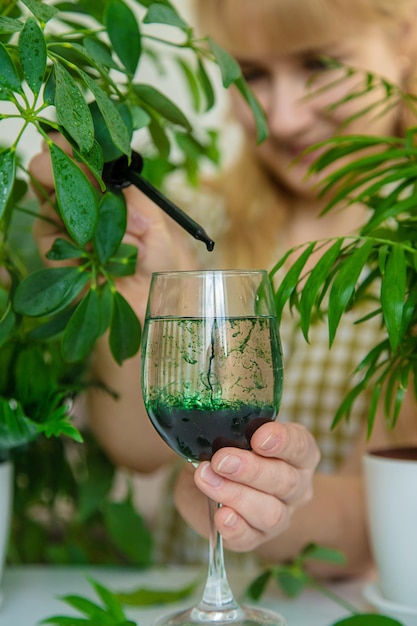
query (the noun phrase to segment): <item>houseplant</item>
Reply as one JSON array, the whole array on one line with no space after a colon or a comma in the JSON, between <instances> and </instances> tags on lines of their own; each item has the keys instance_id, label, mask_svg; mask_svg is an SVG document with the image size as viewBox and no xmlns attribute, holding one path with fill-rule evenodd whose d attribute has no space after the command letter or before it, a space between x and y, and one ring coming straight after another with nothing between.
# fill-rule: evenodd
<instances>
[{"instance_id":1,"label":"houseplant","mask_svg":"<svg viewBox=\"0 0 417 626\"><path fill-rule=\"evenodd\" d=\"M348 311L366 301L368 314L358 321L366 326L367 320L379 320L382 338L357 365L354 384L335 415L334 427L344 418L348 419L353 403L364 390L371 391L368 415L368 438L372 432L377 412L382 407L388 429L394 429L401 418L400 412L405 400L414 406L417 395L416 376L416 337L415 328L417 316L415 207L416 157L415 137L417 128L412 125L404 137L339 136L321 146L324 150L312 167L312 172L319 172L345 155L356 153L355 160L329 173L321 189L323 195L331 194L325 212L341 204L363 203L368 209L368 219L356 237L337 237L330 241L309 242L303 249L290 250L272 271L272 276L293 253L299 255L276 292L276 302L279 313L287 303L299 314L301 328L307 341L311 325L320 320L328 325L330 347L337 332L340 319ZM416 611L416 557L413 551L416 541L414 502L416 498L415 466L416 450L396 449L369 452L364 456L365 482L367 489L371 541L379 574L379 584L374 586L372 597L391 601L392 614L405 614L407 605ZM380 78L366 75L362 93L376 86L383 86L383 110L393 107L397 98L404 99L415 114L415 99ZM305 263L318 251L323 252L323 245L326 249L310 272L304 272ZM378 478L385 472L384 483ZM406 479L402 471L411 473Z\"/></svg>"},{"instance_id":2,"label":"houseplant","mask_svg":"<svg viewBox=\"0 0 417 626\"><path fill-rule=\"evenodd\" d=\"M0 451L19 464L15 483L21 519L25 495L55 514L54 493L63 489L82 510L80 526L92 517L85 494L100 494L116 537L116 513L132 521L132 506L128 495L123 511L110 509L106 500L113 472L93 444L87 445L105 478L100 486L88 484L79 494L79 479L61 447L53 459L62 465L55 469L47 503L41 481L46 478L30 470L38 462L30 457L38 449L37 461L51 454L51 435L58 437L56 446L62 446L61 434L80 443L82 435L72 419L71 400L87 384L100 384L85 379L84 367L96 339L108 329L112 354L119 363L139 350L141 324L114 285L116 277L134 272L137 249L122 243L126 222L126 209L122 195L106 188L102 175L104 164L122 156L131 159L131 141L139 136L147 142L144 174L158 186L165 173L181 166L193 181L200 158L218 159L215 133L194 129L192 123L177 105L153 85L141 81L141 68L145 57L158 69L164 66L164 49L168 49L183 73L198 116L213 107L216 97L207 66L213 62L219 66L224 86L235 84L254 111L261 141L266 132L265 118L243 79L238 64L212 40L197 40L192 30L168 0L127 2L114 0L97 4L94 0L78 0L57 3L34 0L14 0L2 3L0 15L0 126L13 120L21 123L14 138L0 150L0 238ZM48 257L62 262L60 267L44 269L36 255L28 226L35 214L33 199L27 193L29 174L17 155L29 125L47 143L55 176L57 221L62 225L62 236L54 244ZM75 163L51 140L50 131L57 131L67 138L76 159L90 170L94 186ZM22 555L18 540L12 546L13 559L52 557L31 549ZM70 556L79 560L91 557L79 541ZM27 539L29 529L38 537L40 531L32 518L23 535ZM155 26L163 26L167 35L161 36ZM85 460L80 473L89 467Z\"/></svg>"},{"instance_id":3,"label":"houseplant","mask_svg":"<svg viewBox=\"0 0 417 626\"><path fill-rule=\"evenodd\" d=\"M5 345L29 320L31 340L49 340L58 337L66 361L81 363L86 359L99 333L110 325L111 347L116 360L121 361L139 346L140 328L123 300L112 288L112 277L128 272L135 261L135 250L119 246L123 233L124 208L118 195L105 194L98 210L95 192L45 133L45 127L60 130L69 140L78 158L89 167L100 185L102 163L121 154L129 156L132 133L147 127L165 167L178 167L178 162L170 163L168 150L171 140L176 140L185 154L183 162L193 176L191 155L202 154L208 148L190 132L188 121L175 106L153 90L135 83L133 76L144 50L124 45L132 38L120 35L120 22L133 24L129 7L122 2L107 2L104 13L91 2L61 3L58 16L51 5L30 0L8 4L1 23L6 42L2 47L2 97L18 104L17 116L34 124L48 143L55 172L59 210L73 244L59 239L50 254L56 260L80 259L82 271L75 272L72 266L59 271L43 270L26 278L22 287L12 283L13 307L9 305L9 290L5 289L5 314L0 328ZM384 394L384 380L388 382L387 413L395 423L402 397L407 368L400 368L390 360L408 334L413 313L413 299L406 298L407 282L412 276L402 268L408 268L410 246L403 246L400 232L376 232L375 220L370 226L374 241L361 246L367 233L348 241L336 240L330 252L321 259L302 291L297 287L304 263L317 246L308 247L290 271L277 294L278 310L289 300L293 306L300 306L303 328L307 337L310 318L327 312L324 298L331 284L329 315L331 341L341 315L351 306L353 298L365 297L366 287L382 278L384 286L381 301L388 337L362 364L363 377L337 415L337 420L347 413L357 394L378 374L370 416L371 429L377 401ZM186 38L187 43L175 44L181 48L191 48L200 60L197 70L207 103L212 104L213 96L204 67L207 50L189 40L190 32L168 2L136 2L144 11L143 24L159 21L170 24ZM11 147L0 154L5 193L2 197L2 217L8 223L13 203L18 200L18 186L10 184L15 174L15 148ZM234 61L210 41L210 54L215 56L222 70L225 84L235 83L254 107L262 138L264 128L261 115L245 86ZM365 147L364 138L343 138L316 164L321 169L332 158L344 152ZM83 28L72 15L84 11L101 26L98 33L90 24ZM361 198L379 215L381 202L376 190ZM65 41L56 33L50 40L47 30L55 18L64 24ZM386 153L379 164L394 157L384 148L397 145L391 137L376 140ZM118 225L110 242L102 236L110 222ZM57 111L57 120L44 118L43 104ZM366 262L375 268L366 281L359 275ZM108 75L110 68L124 78L116 86ZM35 117L32 104L39 93L44 98ZM19 18L23 5L35 16L27 20ZM121 327L128 328L135 341L128 344ZM111 55L103 26L107 27L109 39L117 55ZM46 51L41 60L30 55L33 50ZM83 214L74 221L74 210L79 203ZM91 324L100 314L104 324ZM100 148L94 140L95 133L100 137ZM405 175L403 171L392 175L398 179ZM395 193L389 200L397 205ZM22 88L22 76L29 87ZM83 100L85 91L90 106ZM166 131L171 122L173 132ZM25 102L27 92L32 100ZM369 159L362 167L370 167Z\"/></svg>"}]
</instances>

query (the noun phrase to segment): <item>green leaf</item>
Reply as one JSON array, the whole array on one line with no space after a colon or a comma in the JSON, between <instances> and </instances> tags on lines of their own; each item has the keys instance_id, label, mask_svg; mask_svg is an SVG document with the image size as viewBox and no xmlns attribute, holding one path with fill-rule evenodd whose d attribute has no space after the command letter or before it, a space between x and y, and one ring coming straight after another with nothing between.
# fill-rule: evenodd
<instances>
[{"instance_id":1,"label":"green leaf","mask_svg":"<svg viewBox=\"0 0 417 626\"><path fill-rule=\"evenodd\" d=\"M351 389L345 397L336 412L335 416L331 425L331 429L333 429L339 424L343 417L348 419L352 409L353 404L359 395L364 391L366 387L365 383L361 382Z\"/></svg>"},{"instance_id":2,"label":"green leaf","mask_svg":"<svg viewBox=\"0 0 417 626\"><path fill-rule=\"evenodd\" d=\"M271 569L269 568L253 580L248 587L244 593L252 600L256 601L260 599L264 593L272 575Z\"/></svg>"},{"instance_id":3,"label":"green leaf","mask_svg":"<svg viewBox=\"0 0 417 626\"><path fill-rule=\"evenodd\" d=\"M98 220L98 202L96 192L83 172L61 148L52 142L49 144L56 190L58 205L62 219L72 239L81 247L91 240Z\"/></svg>"},{"instance_id":4,"label":"green leaf","mask_svg":"<svg viewBox=\"0 0 417 626\"><path fill-rule=\"evenodd\" d=\"M286 302L291 297L297 286L302 271L307 261L314 250L316 244L312 241L296 261L292 265L284 277L275 295L276 313L279 320L281 319L282 312Z\"/></svg>"},{"instance_id":5,"label":"green leaf","mask_svg":"<svg viewBox=\"0 0 417 626\"><path fill-rule=\"evenodd\" d=\"M131 134L130 130L126 125L118 109L113 102L99 86L96 81L90 78L88 74L79 69L80 74L95 98L98 107L101 113L113 143L123 154L130 156L131 152Z\"/></svg>"},{"instance_id":6,"label":"green leaf","mask_svg":"<svg viewBox=\"0 0 417 626\"><path fill-rule=\"evenodd\" d=\"M377 614L356 614L352 616L345 618L334 623L333 626L403 626L402 623L392 618L383 615Z\"/></svg>"},{"instance_id":7,"label":"green leaf","mask_svg":"<svg viewBox=\"0 0 417 626\"><path fill-rule=\"evenodd\" d=\"M209 47L215 58L221 72L223 86L227 88L232 84L242 77L242 72L239 63L223 48L218 44L208 35L207 39Z\"/></svg>"},{"instance_id":8,"label":"green leaf","mask_svg":"<svg viewBox=\"0 0 417 626\"><path fill-rule=\"evenodd\" d=\"M84 524L91 516L95 514L105 500L111 489L114 478L114 468L108 461L102 452L94 461L94 466L92 467L87 456L87 478L79 483L79 496L76 514L76 519L80 524Z\"/></svg>"},{"instance_id":9,"label":"green leaf","mask_svg":"<svg viewBox=\"0 0 417 626\"><path fill-rule=\"evenodd\" d=\"M36 438L38 434L38 425L26 416L20 403L13 399L10 400L0 397L0 450L11 449L24 444Z\"/></svg>"},{"instance_id":10,"label":"green leaf","mask_svg":"<svg viewBox=\"0 0 417 626\"><path fill-rule=\"evenodd\" d=\"M121 243L115 255L110 258L105 267L107 272L115 276L127 276L132 275L135 273L137 262L137 255L138 251L136 247L132 244Z\"/></svg>"},{"instance_id":11,"label":"green leaf","mask_svg":"<svg viewBox=\"0 0 417 626\"><path fill-rule=\"evenodd\" d=\"M69 320L73 312L74 308L69 308L53 317L48 318L46 322L37 326L28 333L28 338L40 341L45 341L56 337L61 334Z\"/></svg>"},{"instance_id":12,"label":"green leaf","mask_svg":"<svg viewBox=\"0 0 417 626\"><path fill-rule=\"evenodd\" d=\"M117 159L124 153L116 146L107 123L104 118L98 106L97 102L93 102L89 105L92 116L95 130L96 141L99 143L103 152L104 162L108 162ZM129 108L125 103L116 102L112 104L117 110L128 136L129 148L130 155L130 144L133 132L133 124L131 112ZM147 119L145 127L149 121L149 116L145 114ZM120 128L118 132L120 136Z\"/></svg>"},{"instance_id":13,"label":"green leaf","mask_svg":"<svg viewBox=\"0 0 417 626\"><path fill-rule=\"evenodd\" d=\"M138 3L146 8L148 8L153 4L155 3L155 0L136 0ZM171 2L168 0L157 0L159 5L160 4L161 4L172 7Z\"/></svg>"},{"instance_id":14,"label":"green leaf","mask_svg":"<svg viewBox=\"0 0 417 626\"><path fill-rule=\"evenodd\" d=\"M386 325L392 349L395 350L399 344L401 337L403 314L405 299L407 275L407 268L404 250L402 245L394 244L388 256L382 277L381 292L381 302L384 320Z\"/></svg>"},{"instance_id":15,"label":"green leaf","mask_svg":"<svg viewBox=\"0 0 417 626\"><path fill-rule=\"evenodd\" d=\"M106 331L109 326L111 322L112 313L113 307L113 296L112 289L109 282L106 282L99 286L98 290L101 327L99 330L99 337Z\"/></svg>"},{"instance_id":16,"label":"green leaf","mask_svg":"<svg viewBox=\"0 0 417 626\"><path fill-rule=\"evenodd\" d=\"M254 94L247 84L243 77L239 77L235 82L237 88L245 100L249 105L253 113L257 130L257 143L260 144L268 137L269 132L267 119L264 111Z\"/></svg>"},{"instance_id":17,"label":"green leaf","mask_svg":"<svg viewBox=\"0 0 417 626\"><path fill-rule=\"evenodd\" d=\"M202 157L206 155L207 147L198 141L192 134L182 132L176 132L175 135L176 142L178 146L191 161L196 162Z\"/></svg>"},{"instance_id":18,"label":"green leaf","mask_svg":"<svg viewBox=\"0 0 417 626\"><path fill-rule=\"evenodd\" d=\"M77 428L73 424L65 406L60 406L53 414L48 416L48 420L39 425L39 432L44 434L47 438L66 436L79 443L83 443L83 439L81 434Z\"/></svg>"},{"instance_id":19,"label":"green leaf","mask_svg":"<svg viewBox=\"0 0 417 626\"><path fill-rule=\"evenodd\" d=\"M357 248L343 264L334 281L330 291L329 300L328 320L329 330L329 342L331 346L333 343L341 317L348 307L354 292L355 286L359 277L365 266L374 245L372 240L368 240L362 245Z\"/></svg>"},{"instance_id":20,"label":"green leaf","mask_svg":"<svg viewBox=\"0 0 417 626\"><path fill-rule=\"evenodd\" d=\"M35 19L31 18L26 21L26 23L19 37L18 45L19 55L24 75L29 87L36 96L38 94L42 85L45 73L47 60L47 49L45 39L43 33Z\"/></svg>"},{"instance_id":21,"label":"green leaf","mask_svg":"<svg viewBox=\"0 0 417 626\"><path fill-rule=\"evenodd\" d=\"M170 141L168 136L163 127L156 118L156 115L153 115L151 121L149 125L149 132L154 145L157 150L158 150L160 158L164 160L168 160L170 152Z\"/></svg>"},{"instance_id":22,"label":"green leaf","mask_svg":"<svg viewBox=\"0 0 417 626\"><path fill-rule=\"evenodd\" d=\"M300 559L305 560L310 559L315 560L342 565L346 563L346 558L344 554L339 550L334 549L313 543L311 543L304 547L300 555Z\"/></svg>"},{"instance_id":23,"label":"green leaf","mask_svg":"<svg viewBox=\"0 0 417 626\"><path fill-rule=\"evenodd\" d=\"M57 312L72 301L81 291L85 286L89 278L88 274L80 271L78 267L61 267L59 268L50 268L38 270L27 276L18 286L15 292L13 300L13 306L15 311L22 314L35 317Z\"/></svg>"},{"instance_id":24,"label":"green leaf","mask_svg":"<svg viewBox=\"0 0 417 626\"><path fill-rule=\"evenodd\" d=\"M412 323L413 315L417 308L417 290L414 285L408 292L408 296L404 305L402 317L402 328L400 332L402 334L406 332L408 328L410 323Z\"/></svg>"},{"instance_id":25,"label":"green leaf","mask_svg":"<svg viewBox=\"0 0 417 626\"><path fill-rule=\"evenodd\" d=\"M110 0L106 7L104 15L104 21L110 40L115 51L128 73L132 76L134 75L141 55L141 35L136 17L130 8L121 0Z\"/></svg>"},{"instance_id":26,"label":"green leaf","mask_svg":"<svg viewBox=\"0 0 417 626\"><path fill-rule=\"evenodd\" d=\"M94 588L97 594L100 598L111 615L118 621L123 622L126 618L122 607L120 602L117 598L115 594L102 585L96 581L89 579Z\"/></svg>"},{"instance_id":27,"label":"green leaf","mask_svg":"<svg viewBox=\"0 0 417 626\"><path fill-rule=\"evenodd\" d=\"M97 253L100 263L103 264L117 251L126 230L127 218L126 206L124 198L121 194L117 194L109 192L103 196L99 206L99 217L93 240L94 247Z\"/></svg>"},{"instance_id":28,"label":"green leaf","mask_svg":"<svg viewBox=\"0 0 417 626\"><path fill-rule=\"evenodd\" d=\"M145 567L150 565L153 545L152 535L143 519L137 512L128 498L122 502L107 502L104 506L104 514L106 525L112 539L116 545L124 554L128 555L130 560L137 565Z\"/></svg>"},{"instance_id":29,"label":"green leaf","mask_svg":"<svg viewBox=\"0 0 417 626\"><path fill-rule=\"evenodd\" d=\"M356 176L362 173L366 173L374 169L376 173L380 165L384 165L387 161L404 158L409 159L413 153L417 155L417 149L410 150L398 149L390 149L381 153L377 153L367 157L358 158L344 166L337 169L323 181L328 184L321 186L320 195L325 196L329 190L346 177L352 175ZM318 171L323 168L319 168L316 161L311 167L311 171ZM317 160L320 164L321 157ZM323 167L327 165L326 163Z\"/></svg>"},{"instance_id":30,"label":"green leaf","mask_svg":"<svg viewBox=\"0 0 417 626\"><path fill-rule=\"evenodd\" d=\"M86 37L83 41L84 46L91 58L97 63L106 67L118 70L120 71L120 66L114 61L112 57L111 50L106 44L98 39L90 37Z\"/></svg>"},{"instance_id":31,"label":"green leaf","mask_svg":"<svg viewBox=\"0 0 417 626\"><path fill-rule=\"evenodd\" d=\"M37 346L29 346L27 347L21 347L16 356L14 375L16 376L15 391L16 395L23 406L33 406L40 403L43 399L49 395L53 384L53 378L51 374L49 362L51 355L47 350Z\"/></svg>"},{"instance_id":32,"label":"green leaf","mask_svg":"<svg viewBox=\"0 0 417 626\"><path fill-rule=\"evenodd\" d=\"M50 624L58 626L100 626L99 622L95 623L88 619L78 617L74 617L57 615L49 618L47 618L41 621L40 624Z\"/></svg>"},{"instance_id":33,"label":"green leaf","mask_svg":"<svg viewBox=\"0 0 417 626\"><path fill-rule=\"evenodd\" d=\"M1 88L22 94L23 90L20 79L14 64L4 45L0 41L0 82Z\"/></svg>"},{"instance_id":34,"label":"green leaf","mask_svg":"<svg viewBox=\"0 0 417 626\"><path fill-rule=\"evenodd\" d=\"M181 126L190 131L192 127L189 121L184 114L175 103L166 96L151 85L145 84L133 84L133 89L137 96L148 106L170 122L177 125Z\"/></svg>"},{"instance_id":35,"label":"green leaf","mask_svg":"<svg viewBox=\"0 0 417 626\"><path fill-rule=\"evenodd\" d=\"M188 31L190 27L178 14L174 7L165 5L158 2L152 3L143 19L143 23L160 23L175 27L185 31Z\"/></svg>"},{"instance_id":36,"label":"green leaf","mask_svg":"<svg viewBox=\"0 0 417 626\"><path fill-rule=\"evenodd\" d=\"M315 266L303 287L299 307L301 319L301 326L304 337L308 342L308 334L310 323L312 309L316 300L318 293L327 277L329 272L338 256L343 241L343 237L334 243L323 255L318 261Z\"/></svg>"},{"instance_id":37,"label":"green leaf","mask_svg":"<svg viewBox=\"0 0 417 626\"><path fill-rule=\"evenodd\" d=\"M77 84L67 70L59 62L55 62L54 66L55 74L55 92L54 101L59 122L76 142L81 152L87 153L92 149L94 140L94 126L91 114L88 106Z\"/></svg>"},{"instance_id":38,"label":"green leaf","mask_svg":"<svg viewBox=\"0 0 417 626\"><path fill-rule=\"evenodd\" d=\"M196 73L189 65L185 60L180 57L176 57L175 60L177 63L180 70L181 70L186 82L191 96L192 106L195 111L200 111L201 105L201 101L200 88Z\"/></svg>"},{"instance_id":39,"label":"green leaf","mask_svg":"<svg viewBox=\"0 0 417 626\"><path fill-rule=\"evenodd\" d=\"M16 152L12 147L0 153L0 221L1 221L5 213L7 205L12 193L16 175ZM0 63L1 65L1 58Z\"/></svg>"},{"instance_id":40,"label":"green leaf","mask_svg":"<svg viewBox=\"0 0 417 626\"><path fill-rule=\"evenodd\" d=\"M84 624L86 626L136 626L136 623L126 618L122 607L115 594L93 579L89 578L90 582L101 599L105 604L105 608L82 596L71 594L60 598L65 602L80 612L85 614L88 618L82 618L66 616L56 616L50 617L42 621L43 624L55 624L59 626L72 626Z\"/></svg>"},{"instance_id":41,"label":"green leaf","mask_svg":"<svg viewBox=\"0 0 417 626\"><path fill-rule=\"evenodd\" d=\"M62 600L81 613L83 613L91 619L93 624L100 624L103 626L114 626L114 621L107 611L89 599L78 595L70 594L71 595L62 596L61 599Z\"/></svg>"},{"instance_id":42,"label":"green leaf","mask_svg":"<svg viewBox=\"0 0 417 626\"><path fill-rule=\"evenodd\" d=\"M196 590L200 583L198 579L179 589L156 589L141 587L128 592L120 592L115 595L121 603L127 606L137 607L142 606L151 606L169 604L180 601L188 597Z\"/></svg>"},{"instance_id":43,"label":"green leaf","mask_svg":"<svg viewBox=\"0 0 417 626\"><path fill-rule=\"evenodd\" d=\"M62 340L62 354L65 361L69 363L74 363L84 360L90 353L99 335L99 331L101 327L100 320L99 298L96 289L92 288L88 292L82 299L77 306L65 329Z\"/></svg>"},{"instance_id":44,"label":"green leaf","mask_svg":"<svg viewBox=\"0 0 417 626\"><path fill-rule=\"evenodd\" d=\"M203 91L206 100L206 104L205 111L208 111L212 109L215 103L215 92L211 81L203 63L199 58L198 63L197 77Z\"/></svg>"},{"instance_id":45,"label":"green leaf","mask_svg":"<svg viewBox=\"0 0 417 626\"><path fill-rule=\"evenodd\" d=\"M17 321L16 316L11 308L10 304L0 319L0 347L6 343L13 335L17 327Z\"/></svg>"},{"instance_id":46,"label":"green leaf","mask_svg":"<svg viewBox=\"0 0 417 626\"><path fill-rule=\"evenodd\" d=\"M372 432L375 421L377 411L380 401L381 394L382 388L381 384L375 384L373 387L369 404L367 415L367 439L369 440Z\"/></svg>"},{"instance_id":47,"label":"green leaf","mask_svg":"<svg viewBox=\"0 0 417 626\"><path fill-rule=\"evenodd\" d=\"M309 576L301 570L294 568L296 567L277 566L273 568L273 574L276 581L279 586L289 598L296 598L303 590L310 580Z\"/></svg>"},{"instance_id":48,"label":"green leaf","mask_svg":"<svg viewBox=\"0 0 417 626\"><path fill-rule=\"evenodd\" d=\"M53 18L58 13L58 9L51 5L48 5L38 0L21 0L31 12L38 20L42 22L46 22Z\"/></svg>"},{"instance_id":49,"label":"green leaf","mask_svg":"<svg viewBox=\"0 0 417 626\"><path fill-rule=\"evenodd\" d=\"M334 137L329 140L312 145L306 151L306 153L312 152L319 148L325 148L325 151L311 164L311 172L317 172L321 171L339 159L349 154L375 146L380 146L385 147L389 143L398 144L398 138L375 137L355 135L348 135L350 136Z\"/></svg>"},{"instance_id":50,"label":"green leaf","mask_svg":"<svg viewBox=\"0 0 417 626\"><path fill-rule=\"evenodd\" d=\"M0 16L0 34L10 34L15 33L21 31L24 25L20 20L4 16Z\"/></svg>"},{"instance_id":51,"label":"green leaf","mask_svg":"<svg viewBox=\"0 0 417 626\"><path fill-rule=\"evenodd\" d=\"M94 0L78 0L77 3L76 12L82 15L88 15L99 21L102 19L103 13L103 4L99 4ZM74 13L74 0L61 0L57 5L61 12L67 12ZM61 18L65 18L67 16L62 15Z\"/></svg>"},{"instance_id":52,"label":"green leaf","mask_svg":"<svg viewBox=\"0 0 417 626\"><path fill-rule=\"evenodd\" d=\"M112 354L117 363L121 364L125 360L135 355L139 349L141 338L141 325L135 313L129 304L120 293L115 292L113 298L113 310L111 322L109 342Z\"/></svg>"},{"instance_id":53,"label":"green leaf","mask_svg":"<svg viewBox=\"0 0 417 626\"><path fill-rule=\"evenodd\" d=\"M386 203L378 209L373 216L362 230L366 233L373 229L390 218L396 217L403 212L405 214L409 211L415 211L416 203L414 196L396 202Z\"/></svg>"},{"instance_id":54,"label":"green leaf","mask_svg":"<svg viewBox=\"0 0 417 626\"><path fill-rule=\"evenodd\" d=\"M102 148L99 143L95 139L92 149L86 153L82 153L73 145L73 154L76 161L84 163L97 181L100 187L101 191L105 191L106 186L102 180L102 173L104 161Z\"/></svg>"},{"instance_id":55,"label":"green leaf","mask_svg":"<svg viewBox=\"0 0 417 626\"><path fill-rule=\"evenodd\" d=\"M63 260L74 259L79 258L83 256L83 250L69 241L61 238L57 238L53 243L51 248L46 255L48 259L56 261Z\"/></svg>"},{"instance_id":56,"label":"green leaf","mask_svg":"<svg viewBox=\"0 0 417 626\"><path fill-rule=\"evenodd\" d=\"M56 87L55 76L54 72L48 70L49 74L44 87L43 95L43 99L45 104L49 104L50 106L54 106L55 98L55 91Z\"/></svg>"},{"instance_id":57,"label":"green leaf","mask_svg":"<svg viewBox=\"0 0 417 626\"><path fill-rule=\"evenodd\" d=\"M141 107L134 104L130 108L131 119L133 126L134 130L138 130L144 128L150 124L151 118L149 114Z\"/></svg>"}]
</instances>

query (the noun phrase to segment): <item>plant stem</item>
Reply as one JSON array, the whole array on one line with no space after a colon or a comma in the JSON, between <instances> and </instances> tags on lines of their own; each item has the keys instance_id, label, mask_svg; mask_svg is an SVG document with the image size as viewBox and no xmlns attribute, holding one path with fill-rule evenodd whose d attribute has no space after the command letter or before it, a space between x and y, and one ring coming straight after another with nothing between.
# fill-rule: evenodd
<instances>
[{"instance_id":1,"label":"plant stem","mask_svg":"<svg viewBox=\"0 0 417 626\"><path fill-rule=\"evenodd\" d=\"M351 614L355 615L359 613L358 609L349 602L340 596L312 578L310 578L309 583L324 595L337 604L341 606L347 610Z\"/></svg>"}]
</instances>

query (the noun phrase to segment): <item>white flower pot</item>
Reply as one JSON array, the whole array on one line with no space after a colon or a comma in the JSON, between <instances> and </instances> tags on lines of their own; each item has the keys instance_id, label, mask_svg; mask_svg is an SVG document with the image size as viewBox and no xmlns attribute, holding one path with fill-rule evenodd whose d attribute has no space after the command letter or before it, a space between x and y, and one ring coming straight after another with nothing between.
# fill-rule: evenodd
<instances>
[{"instance_id":1,"label":"white flower pot","mask_svg":"<svg viewBox=\"0 0 417 626\"><path fill-rule=\"evenodd\" d=\"M2 461L0 464L0 605L2 601L2 579L6 557L8 541L12 507L12 483L13 467L11 461Z\"/></svg>"},{"instance_id":2,"label":"white flower pot","mask_svg":"<svg viewBox=\"0 0 417 626\"><path fill-rule=\"evenodd\" d=\"M417 608L417 448L391 448L393 449L369 452L364 455L365 482L371 545L378 572L378 585L381 595L390 602Z\"/></svg>"}]
</instances>

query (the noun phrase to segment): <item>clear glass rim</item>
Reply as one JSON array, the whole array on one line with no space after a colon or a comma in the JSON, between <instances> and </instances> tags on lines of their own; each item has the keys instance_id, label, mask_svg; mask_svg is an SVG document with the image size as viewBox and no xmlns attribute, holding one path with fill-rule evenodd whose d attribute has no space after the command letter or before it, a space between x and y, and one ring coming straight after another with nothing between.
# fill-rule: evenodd
<instances>
[{"instance_id":1,"label":"clear glass rim","mask_svg":"<svg viewBox=\"0 0 417 626\"><path fill-rule=\"evenodd\" d=\"M238 275L254 275L258 274L266 276L268 275L268 271L265 269L241 269L243 270L236 269L214 270L206 269L208 270L201 269L203 270L172 270L153 272L152 277L164 276L187 275L193 276L214 275L225 275L229 276Z\"/></svg>"}]
</instances>

